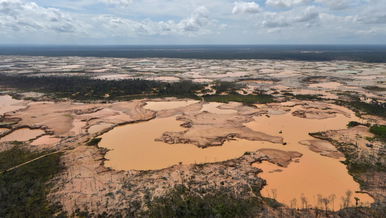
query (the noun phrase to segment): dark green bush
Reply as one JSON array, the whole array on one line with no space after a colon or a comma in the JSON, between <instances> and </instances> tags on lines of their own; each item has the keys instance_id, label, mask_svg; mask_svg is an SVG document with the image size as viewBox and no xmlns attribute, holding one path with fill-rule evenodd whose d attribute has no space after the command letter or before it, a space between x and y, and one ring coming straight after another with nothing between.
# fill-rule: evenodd
<instances>
[{"instance_id":1,"label":"dark green bush","mask_svg":"<svg viewBox=\"0 0 386 218\"><path fill-rule=\"evenodd\" d=\"M252 95L230 94L226 95L212 95L204 96L205 101L212 102L219 102L223 103L236 102L240 102L249 105L261 103L269 103L274 102L274 97L271 95L264 94Z\"/></svg>"},{"instance_id":2,"label":"dark green bush","mask_svg":"<svg viewBox=\"0 0 386 218\"><path fill-rule=\"evenodd\" d=\"M348 126L349 128L357 126L362 125L361 123L355 121L351 121L347 124L347 128Z\"/></svg>"},{"instance_id":3,"label":"dark green bush","mask_svg":"<svg viewBox=\"0 0 386 218\"><path fill-rule=\"evenodd\" d=\"M88 146L95 146L99 144L99 142L103 139L99 138L94 138L89 141L87 143Z\"/></svg>"},{"instance_id":4,"label":"dark green bush","mask_svg":"<svg viewBox=\"0 0 386 218\"><path fill-rule=\"evenodd\" d=\"M380 139L381 141L385 141L386 143L386 125L374 125L370 127L370 132L374 134L376 138Z\"/></svg>"}]
</instances>

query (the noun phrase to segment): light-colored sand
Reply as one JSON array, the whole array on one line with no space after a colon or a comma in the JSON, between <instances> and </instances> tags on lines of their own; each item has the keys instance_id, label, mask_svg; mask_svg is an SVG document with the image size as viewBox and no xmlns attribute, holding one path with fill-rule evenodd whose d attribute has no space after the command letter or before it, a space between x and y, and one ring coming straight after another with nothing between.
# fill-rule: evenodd
<instances>
[{"instance_id":1,"label":"light-colored sand","mask_svg":"<svg viewBox=\"0 0 386 218\"><path fill-rule=\"evenodd\" d=\"M220 107L225 104L221 103L212 102L212 103L203 104L203 106L200 112L204 112L204 111L216 114L233 114L237 113L237 111L233 109L223 108Z\"/></svg>"},{"instance_id":2,"label":"light-colored sand","mask_svg":"<svg viewBox=\"0 0 386 218\"><path fill-rule=\"evenodd\" d=\"M147 104L143 107L146 109L152 110L155 111L168 110L187 106L198 102L199 101L189 100L185 100L187 101L182 100L180 101L150 101L145 103Z\"/></svg>"},{"instance_id":3,"label":"light-colored sand","mask_svg":"<svg viewBox=\"0 0 386 218\"><path fill-rule=\"evenodd\" d=\"M14 99L11 96L7 95L0 95L0 116L4 114L5 113L7 113L21 109L26 107L26 104L22 101Z\"/></svg>"},{"instance_id":4,"label":"light-colored sand","mask_svg":"<svg viewBox=\"0 0 386 218\"><path fill-rule=\"evenodd\" d=\"M312 88L317 88L332 89L337 89L343 84L336 82L324 82L326 83L322 83L310 84L309 87Z\"/></svg>"},{"instance_id":5,"label":"light-colored sand","mask_svg":"<svg viewBox=\"0 0 386 218\"><path fill-rule=\"evenodd\" d=\"M61 139L59 138L47 135L45 135L43 136L38 138L31 143L31 145L41 146L44 145L48 145L48 147L53 147L53 145L57 144Z\"/></svg>"},{"instance_id":6,"label":"light-colored sand","mask_svg":"<svg viewBox=\"0 0 386 218\"><path fill-rule=\"evenodd\" d=\"M17 141L22 141L20 142L27 141L28 141L37 137L46 133L42 130L36 129L21 128L21 129L14 130L14 131L7 135L0 138L0 142Z\"/></svg>"},{"instance_id":7,"label":"light-colored sand","mask_svg":"<svg viewBox=\"0 0 386 218\"><path fill-rule=\"evenodd\" d=\"M299 143L301 144L309 147L309 149L313 151L321 154L321 155L333 158L335 158L339 159L344 157L344 155L336 149L336 147L329 142L328 141L318 140L306 140L304 141L300 141Z\"/></svg>"}]
</instances>

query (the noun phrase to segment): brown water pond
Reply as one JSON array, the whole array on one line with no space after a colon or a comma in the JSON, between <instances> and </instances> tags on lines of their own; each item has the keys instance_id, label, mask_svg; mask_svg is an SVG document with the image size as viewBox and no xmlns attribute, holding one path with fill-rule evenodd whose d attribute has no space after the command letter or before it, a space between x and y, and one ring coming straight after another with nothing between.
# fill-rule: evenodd
<instances>
[{"instance_id":1,"label":"brown water pond","mask_svg":"<svg viewBox=\"0 0 386 218\"><path fill-rule=\"evenodd\" d=\"M248 151L255 151L262 148L272 148L291 151L297 151L303 154L297 163L292 163L285 169L269 163L257 163L253 165L265 171L258 175L267 180L268 185L262 190L262 194L267 197L274 197L280 202L297 207L302 207L300 198L307 199L308 206L318 206L318 198L335 196L329 208L339 209L342 203L341 199L345 196L347 191L353 192L355 196L360 198L361 203L366 204L373 203L373 199L366 194L354 193L360 190L359 186L348 173L345 165L339 162L343 159L335 159L323 156L310 150L305 146L298 143L299 141L314 139L307 133L336 129L344 129L349 121L357 120L349 110L340 107L336 108L348 112L352 115L351 119L339 114L335 118L323 119L306 119L293 116L290 112L282 115L265 116L255 117L255 121L246 124L249 128L269 134L282 136L287 144L286 146L271 143L242 140L228 141L222 146L202 149L190 144L177 144L171 145L155 141L159 137L166 131L181 131L185 130L174 117L164 118L158 118L151 121L117 127L101 136L100 146L112 149L107 154L106 166L121 170L153 170L165 168L180 163L188 164L193 163L207 163L227 160L239 157ZM232 113L236 111L217 109L218 104L206 106L213 112L219 110L223 113ZM354 204L352 195L350 203ZM293 199L297 199L297 205Z\"/></svg>"},{"instance_id":2,"label":"brown water pond","mask_svg":"<svg viewBox=\"0 0 386 218\"><path fill-rule=\"evenodd\" d=\"M159 137L166 131L182 131L185 129L179 126L183 122L177 121L175 117L168 118L159 118L146 122L122 126L114 129L106 134L102 135L102 139L99 145L113 150L108 152L106 158L109 160L105 162L106 166L121 170L128 170L132 169L141 170L153 170L165 168L177 164L181 162L185 164L198 163L206 163L227 160L242 156L247 151L252 151L256 150L260 147L259 143L245 144L240 144L236 146L229 144L218 147L211 147L204 149L198 148L197 146L189 144L175 144L171 145L153 140Z\"/></svg>"}]
</instances>

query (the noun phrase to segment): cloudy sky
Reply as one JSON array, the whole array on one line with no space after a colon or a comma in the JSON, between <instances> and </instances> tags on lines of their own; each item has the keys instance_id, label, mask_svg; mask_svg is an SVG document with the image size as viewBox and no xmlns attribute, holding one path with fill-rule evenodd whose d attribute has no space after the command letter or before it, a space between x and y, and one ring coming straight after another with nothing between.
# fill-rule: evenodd
<instances>
[{"instance_id":1,"label":"cloudy sky","mask_svg":"<svg viewBox=\"0 0 386 218\"><path fill-rule=\"evenodd\" d=\"M265 0L245 1L223 0L33 0L0 0L0 44L64 44L79 45L90 44L94 45L101 44L386 44L386 0Z\"/></svg>"}]
</instances>

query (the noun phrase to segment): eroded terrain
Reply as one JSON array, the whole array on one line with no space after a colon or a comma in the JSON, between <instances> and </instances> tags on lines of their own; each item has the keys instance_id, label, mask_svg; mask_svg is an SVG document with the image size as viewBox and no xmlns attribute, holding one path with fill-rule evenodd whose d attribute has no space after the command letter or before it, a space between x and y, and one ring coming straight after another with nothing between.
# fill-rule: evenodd
<instances>
[{"instance_id":1,"label":"eroded terrain","mask_svg":"<svg viewBox=\"0 0 386 218\"><path fill-rule=\"evenodd\" d=\"M263 199L274 198L286 206L280 206L284 211L290 208L327 208L332 211L355 206L385 205L384 141L375 139L375 134L369 132L371 125L385 125L383 114L360 110L359 103L350 105L350 97L345 92L355 93L362 104L376 101L380 104L385 101L385 65L351 62L315 62L252 60L204 60L77 58L5 57L0 64L2 71L8 75L47 76L86 76L92 79L121 80L129 78L175 82L186 80L207 84L206 89L196 93L198 99L154 98L141 98L134 100L99 100L84 102L61 99L53 100L53 96L33 90L17 90L4 86L7 93L19 96L19 101L7 95L1 96L0 152L21 146L32 151L63 152L60 161L64 168L52 181L53 187L48 196L49 202L61 204L64 212L70 215L82 211L95 214L139 216L151 208L149 202L167 195L177 186L182 185L201 196L214 190L227 190L243 198L258 197L267 210L276 210ZM273 103L240 102L239 96L247 96L252 99L262 93L272 96ZM235 84L241 84L233 94L228 89L216 94L215 85L217 81L229 81ZM367 167L381 166L375 170L358 171L358 160L366 161ZM235 100L224 101L225 96L238 96ZM350 121L356 121L359 125L347 127ZM207 102L212 98L217 98L219 102ZM353 193L346 201L347 191Z\"/></svg>"}]
</instances>

